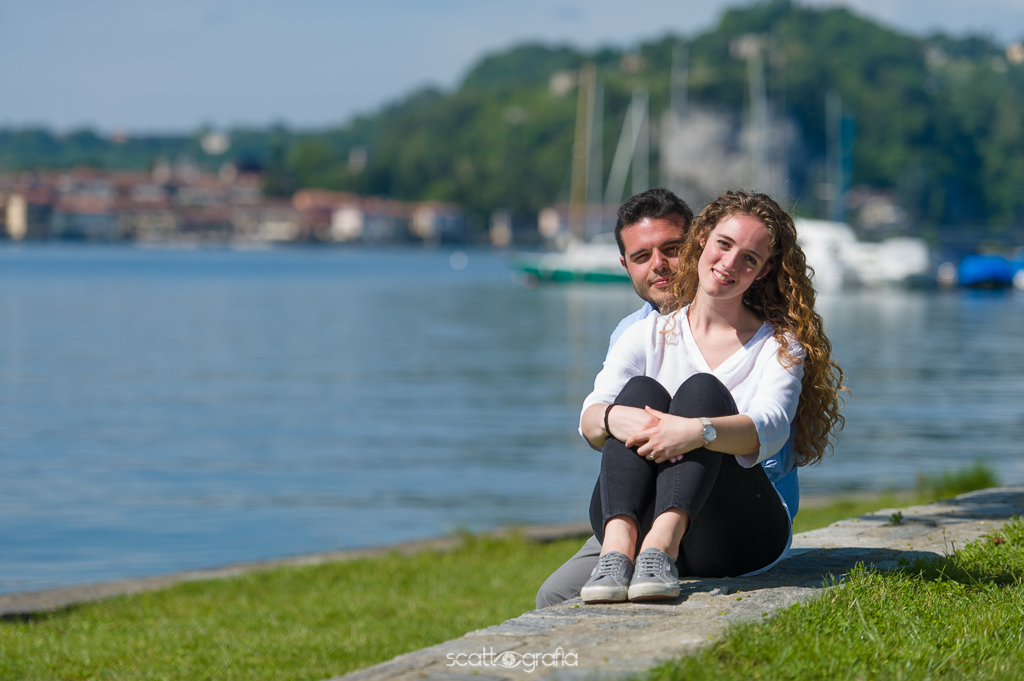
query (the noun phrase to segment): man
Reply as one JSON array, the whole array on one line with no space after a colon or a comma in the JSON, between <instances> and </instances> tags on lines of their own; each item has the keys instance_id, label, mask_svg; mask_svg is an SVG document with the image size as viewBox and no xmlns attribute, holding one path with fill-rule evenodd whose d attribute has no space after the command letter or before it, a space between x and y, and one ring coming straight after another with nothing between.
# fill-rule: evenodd
<instances>
[{"instance_id":1,"label":"man","mask_svg":"<svg viewBox=\"0 0 1024 681\"><path fill-rule=\"evenodd\" d=\"M621 320L611 335L609 349L628 327L671 302L670 281L678 261L678 252L693 218L692 210L670 190L655 188L633 196L620 207L614 233L620 252L620 264L626 269L637 295L646 302L639 310Z\"/></svg>"},{"instance_id":2,"label":"man","mask_svg":"<svg viewBox=\"0 0 1024 681\"><path fill-rule=\"evenodd\" d=\"M672 307L671 279L678 262L678 254L693 218L692 210L670 190L655 188L632 197L620 207L615 228L615 236L620 252L620 262L627 272L636 292L646 302L640 309L620 321L610 338L609 350L627 328L656 311L667 312ZM576 596L589 577L599 558L601 546L595 537L591 537L577 553L547 579L538 592L536 603L538 609L557 604Z\"/></svg>"}]
</instances>

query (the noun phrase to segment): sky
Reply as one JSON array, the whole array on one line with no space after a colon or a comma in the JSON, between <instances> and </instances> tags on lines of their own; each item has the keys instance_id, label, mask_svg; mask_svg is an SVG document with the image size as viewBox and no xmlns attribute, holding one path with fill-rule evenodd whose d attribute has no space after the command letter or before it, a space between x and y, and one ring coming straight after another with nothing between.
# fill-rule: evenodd
<instances>
[{"instance_id":1,"label":"sky","mask_svg":"<svg viewBox=\"0 0 1024 681\"><path fill-rule=\"evenodd\" d=\"M358 114L371 112L421 86L453 88L480 56L531 40L587 48L608 44L625 47L669 33L693 35L713 26L725 8L743 3L732 0L521 0L499 2L495 0L128 0L0 0L0 126L42 125L62 132L86 126L105 132L187 132L204 125L220 128L277 124L309 129L341 124ZM1024 0L848 0L842 3L857 13L906 32L922 35L939 30L955 35L982 34L1004 44L1024 38ZM832 5L834 0L805 0L805 4Z\"/></svg>"}]
</instances>

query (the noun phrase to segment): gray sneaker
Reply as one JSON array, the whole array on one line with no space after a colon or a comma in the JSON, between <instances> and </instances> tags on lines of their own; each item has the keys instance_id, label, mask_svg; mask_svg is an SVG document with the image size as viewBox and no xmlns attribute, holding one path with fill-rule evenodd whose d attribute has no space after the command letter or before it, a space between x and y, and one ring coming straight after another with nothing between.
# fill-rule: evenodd
<instances>
[{"instance_id":1,"label":"gray sneaker","mask_svg":"<svg viewBox=\"0 0 1024 681\"><path fill-rule=\"evenodd\" d=\"M586 603L618 602L627 601L630 580L633 574L633 564L631 560L619 552L610 552L601 556L589 579L580 592L581 599Z\"/></svg>"},{"instance_id":2,"label":"gray sneaker","mask_svg":"<svg viewBox=\"0 0 1024 681\"><path fill-rule=\"evenodd\" d=\"M680 592L678 569L674 561L664 552L655 548L650 548L641 552L637 559L635 572L628 589L628 597L630 601L660 600L676 598Z\"/></svg>"}]
</instances>

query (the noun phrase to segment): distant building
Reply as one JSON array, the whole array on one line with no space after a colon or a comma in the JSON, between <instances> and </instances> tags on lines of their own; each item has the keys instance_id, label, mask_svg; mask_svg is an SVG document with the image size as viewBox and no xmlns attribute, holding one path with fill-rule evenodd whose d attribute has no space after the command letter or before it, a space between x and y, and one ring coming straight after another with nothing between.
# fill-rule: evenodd
<instances>
[{"instance_id":1,"label":"distant building","mask_svg":"<svg viewBox=\"0 0 1024 681\"><path fill-rule=\"evenodd\" d=\"M262 197L260 174L225 162L217 174L203 171L186 159L172 164L158 159L150 173L110 172L92 168L76 168L65 171L0 177L0 233L12 239L53 239L167 241L230 241L281 242L304 241L382 243L465 241L469 236L463 211L455 205L436 202L409 202L315 189L300 190L289 200Z\"/></svg>"},{"instance_id":2,"label":"distant building","mask_svg":"<svg viewBox=\"0 0 1024 681\"><path fill-rule=\"evenodd\" d=\"M566 95L577 86L578 70L558 70L551 74L549 81L549 91L553 94L560 97Z\"/></svg>"},{"instance_id":3,"label":"distant building","mask_svg":"<svg viewBox=\"0 0 1024 681\"><path fill-rule=\"evenodd\" d=\"M30 196L24 193L13 193L7 196L4 212L4 224L6 235L13 240L35 240L48 238L50 231L50 226L52 207L47 203L32 202Z\"/></svg>"},{"instance_id":4,"label":"distant building","mask_svg":"<svg viewBox=\"0 0 1024 681\"><path fill-rule=\"evenodd\" d=\"M908 224L907 216L900 205L895 192L890 190L880 190L868 187L859 186L852 189L850 193L849 205L851 213L851 223L860 235L871 240L893 235L905 230Z\"/></svg>"},{"instance_id":5,"label":"distant building","mask_svg":"<svg viewBox=\"0 0 1024 681\"><path fill-rule=\"evenodd\" d=\"M117 195L114 184L109 177L91 169L77 169L57 177L56 196L50 229L50 237L63 239L114 240L120 237L115 206Z\"/></svg>"},{"instance_id":6,"label":"distant building","mask_svg":"<svg viewBox=\"0 0 1024 681\"><path fill-rule=\"evenodd\" d=\"M546 242L549 247L558 248L564 248L570 240L569 227L569 204L559 204L543 208L538 214L537 223L537 235ZM619 204L587 204L584 222L584 232L588 240L613 232L617 217ZM521 240L517 235L516 240Z\"/></svg>"},{"instance_id":7,"label":"distant building","mask_svg":"<svg viewBox=\"0 0 1024 681\"><path fill-rule=\"evenodd\" d=\"M234 230L234 239L239 240L257 242L289 242L299 240L303 235L303 215L286 199L263 200L257 205L236 206L232 211L231 220Z\"/></svg>"},{"instance_id":8,"label":"distant building","mask_svg":"<svg viewBox=\"0 0 1024 681\"><path fill-rule=\"evenodd\" d=\"M415 241L434 243L445 241L464 241L469 237L464 212L456 205L437 202L410 203L379 197L361 197L351 193L322 190L300 190L294 194L292 204L302 213L304 222L318 239L335 242L396 243Z\"/></svg>"},{"instance_id":9,"label":"distant building","mask_svg":"<svg viewBox=\"0 0 1024 681\"><path fill-rule=\"evenodd\" d=\"M457 205L437 202L424 202L415 205L412 210L409 228L413 236L427 242L464 242L470 240L470 236L464 212Z\"/></svg>"},{"instance_id":10,"label":"distant building","mask_svg":"<svg viewBox=\"0 0 1024 681\"><path fill-rule=\"evenodd\" d=\"M344 242L356 241L362 237L364 225L364 214L360 205L356 201L335 208L331 215L329 234L331 241Z\"/></svg>"},{"instance_id":11,"label":"distant building","mask_svg":"<svg viewBox=\"0 0 1024 681\"><path fill-rule=\"evenodd\" d=\"M3 223L3 236L15 240L30 240L45 239L49 237L54 198L54 187L43 177L29 172L15 176L0 176L0 219Z\"/></svg>"},{"instance_id":12,"label":"distant building","mask_svg":"<svg viewBox=\"0 0 1024 681\"><path fill-rule=\"evenodd\" d=\"M344 241L358 238L358 234L352 239L340 239L335 237L333 224L335 212L340 208L347 205L358 205L359 199L355 194L316 189L303 189L294 193L292 199L292 205L300 214L304 233L308 234L319 241Z\"/></svg>"},{"instance_id":13,"label":"distant building","mask_svg":"<svg viewBox=\"0 0 1024 681\"><path fill-rule=\"evenodd\" d=\"M179 231L179 219L177 214L170 208L135 206L120 211L118 215L119 234L125 239L148 242L159 242L173 240Z\"/></svg>"}]
</instances>

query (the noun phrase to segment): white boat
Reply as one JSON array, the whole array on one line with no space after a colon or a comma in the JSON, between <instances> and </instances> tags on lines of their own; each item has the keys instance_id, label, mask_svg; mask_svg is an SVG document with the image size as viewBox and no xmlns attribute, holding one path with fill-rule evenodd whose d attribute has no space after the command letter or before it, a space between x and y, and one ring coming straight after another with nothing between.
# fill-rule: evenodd
<instances>
[{"instance_id":1,"label":"white boat","mask_svg":"<svg viewBox=\"0 0 1024 681\"><path fill-rule=\"evenodd\" d=\"M513 264L516 269L543 281L587 281L596 282L629 281L628 275L619 262L620 254L612 233L597 235L589 242L571 241L563 251L544 253L517 253L513 255Z\"/></svg>"},{"instance_id":2,"label":"white boat","mask_svg":"<svg viewBox=\"0 0 1024 681\"><path fill-rule=\"evenodd\" d=\"M805 253L808 265L814 270L813 279L815 289L821 292L833 292L849 286L863 286L906 285L927 276L930 264L927 245L922 239L911 237L895 237L875 243L859 241L849 225L839 222L799 218L795 220L799 242Z\"/></svg>"}]
</instances>

